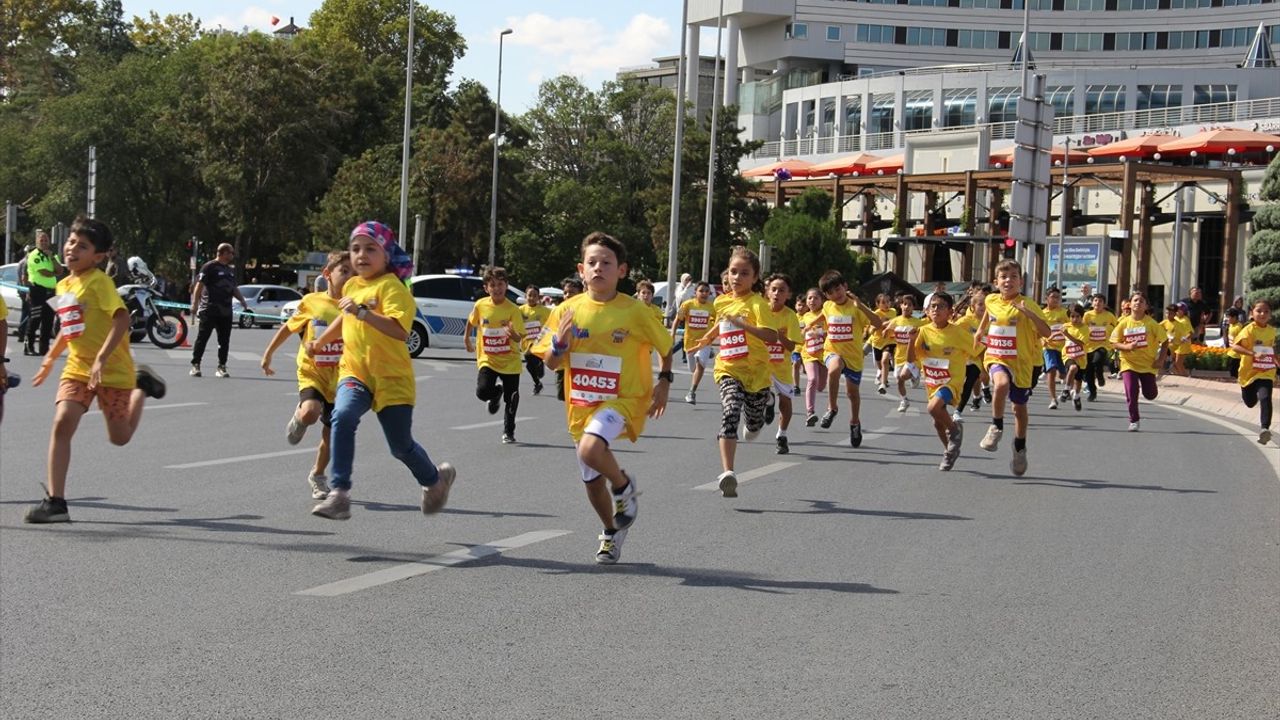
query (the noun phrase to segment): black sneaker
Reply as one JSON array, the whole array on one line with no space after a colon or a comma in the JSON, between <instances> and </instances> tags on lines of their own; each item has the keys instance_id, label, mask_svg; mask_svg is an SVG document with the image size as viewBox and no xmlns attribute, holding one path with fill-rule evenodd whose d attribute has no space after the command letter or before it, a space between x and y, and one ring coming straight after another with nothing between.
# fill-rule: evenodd
<instances>
[{"instance_id":1,"label":"black sneaker","mask_svg":"<svg viewBox=\"0 0 1280 720\"><path fill-rule=\"evenodd\" d=\"M163 379L148 366L139 364L136 369L136 386L143 391L146 396L155 399L162 399L166 393L166 385Z\"/></svg>"},{"instance_id":2,"label":"black sneaker","mask_svg":"<svg viewBox=\"0 0 1280 720\"><path fill-rule=\"evenodd\" d=\"M776 439L776 454L781 455L789 453L789 446L787 437L782 436L777 438Z\"/></svg>"},{"instance_id":3,"label":"black sneaker","mask_svg":"<svg viewBox=\"0 0 1280 720\"><path fill-rule=\"evenodd\" d=\"M24 522L34 524L41 524L70 522L68 507L65 498L46 496L39 505L30 508L24 516Z\"/></svg>"},{"instance_id":4,"label":"black sneaker","mask_svg":"<svg viewBox=\"0 0 1280 720\"><path fill-rule=\"evenodd\" d=\"M809 414L806 418L805 423L807 427L813 427L817 424L819 419L816 414Z\"/></svg>"},{"instance_id":5,"label":"black sneaker","mask_svg":"<svg viewBox=\"0 0 1280 720\"><path fill-rule=\"evenodd\" d=\"M543 389L543 385L541 382L535 381L533 385L533 395L539 395Z\"/></svg>"},{"instance_id":6,"label":"black sneaker","mask_svg":"<svg viewBox=\"0 0 1280 720\"><path fill-rule=\"evenodd\" d=\"M820 425L821 428L826 429L830 427L838 412L834 410L829 410L821 416Z\"/></svg>"},{"instance_id":7,"label":"black sneaker","mask_svg":"<svg viewBox=\"0 0 1280 720\"><path fill-rule=\"evenodd\" d=\"M992 398L991 391L989 387L983 387L982 393L983 401L987 403L988 405L991 404Z\"/></svg>"},{"instance_id":8,"label":"black sneaker","mask_svg":"<svg viewBox=\"0 0 1280 720\"><path fill-rule=\"evenodd\" d=\"M501 400L501 396L497 396L487 401L487 407L488 413L492 415L497 413L500 407Z\"/></svg>"},{"instance_id":9,"label":"black sneaker","mask_svg":"<svg viewBox=\"0 0 1280 720\"><path fill-rule=\"evenodd\" d=\"M1090 390L1087 394L1087 400L1090 402L1095 402L1097 398L1097 394L1096 390Z\"/></svg>"},{"instance_id":10,"label":"black sneaker","mask_svg":"<svg viewBox=\"0 0 1280 720\"><path fill-rule=\"evenodd\" d=\"M1082 410L1082 404L1078 393L1072 397L1074 409L1078 412Z\"/></svg>"},{"instance_id":11,"label":"black sneaker","mask_svg":"<svg viewBox=\"0 0 1280 720\"><path fill-rule=\"evenodd\" d=\"M854 424L849 426L850 432L850 441L851 447L856 448L860 447L863 437L862 430L860 424Z\"/></svg>"},{"instance_id":12,"label":"black sneaker","mask_svg":"<svg viewBox=\"0 0 1280 720\"><path fill-rule=\"evenodd\" d=\"M772 403L766 406L764 422L766 426L772 425L776 414L774 405Z\"/></svg>"}]
</instances>

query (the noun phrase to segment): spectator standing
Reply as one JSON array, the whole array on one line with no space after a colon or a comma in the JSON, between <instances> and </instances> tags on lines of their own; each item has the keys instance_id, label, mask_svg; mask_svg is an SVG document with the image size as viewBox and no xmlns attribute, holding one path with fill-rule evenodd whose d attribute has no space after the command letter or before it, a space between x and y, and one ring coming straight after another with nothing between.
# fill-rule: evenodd
<instances>
[{"instance_id":1,"label":"spectator standing","mask_svg":"<svg viewBox=\"0 0 1280 720\"><path fill-rule=\"evenodd\" d=\"M1191 287L1188 298L1181 299L1181 303L1185 304L1188 310L1187 314L1192 326L1193 332L1191 338L1193 342L1203 344L1204 338L1204 333L1207 322L1211 317L1211 308L1209 304L1204 298L1201 287Z\"/></svg>"},{"instance_id":2,"label":"spectator standing","mask_svg":"<svg viewBox=\"0 0 1280 720\"><path fill-rule=\"evenodd\" d=\"M28 278L28 296L29 314L25 347L25 355L44 355L48 352L54 317L54 311L46 302L53 297L58 280L58 272L61 266L52 252L49 235L43 231L37 231L36 246L26 257L26 271Z\"/></svg>"},{"instance_id":3,"label":"spectator standing","mask_svg":"<svg viewBox=\"0 0 1280 720\"><path fill-rule=\"evenodd\" d=\"M21 342L26 336L30 312L30 307L28 287L30 282L27 273L27 255L32 251L32 246L28 245L23 248L22 256L17 265L17 280L19 287L18 293L21 303L19 324L17 330L17 337ZM26 350L24 342L24 355L29 354Z\"/></svg>"},{"instance_id":4,"label":"spectator standing","mask_svg":"<svg viewBox=\"0 0 1280 720\"><path fill-rule=\"evenodd\" d=\"M233 316L231 302L233 298L239 300L247 312L248 305L237 286L234 272L230 265L234 257L234 249L229 243L223 243L218 246L215 259L208 262L201 268L191 294L191 315L198 320L198 333L193 348L190 376L201 377L201 361L211 334L216 331L218 343L218 365L215 376L221 378L229 377L226 367Z\"/></svg>"}]
</instances>

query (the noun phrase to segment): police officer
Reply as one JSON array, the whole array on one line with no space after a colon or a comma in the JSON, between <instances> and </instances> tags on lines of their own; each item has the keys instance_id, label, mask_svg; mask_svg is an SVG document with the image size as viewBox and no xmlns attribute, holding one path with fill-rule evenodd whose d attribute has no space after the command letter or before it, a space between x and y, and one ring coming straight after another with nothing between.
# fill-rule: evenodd
<instances>
[{"instance_id":1,"label":"police officer","mask_svg":"<svg viewBox=\"0 0 1280 720\"><path fill-rule=\"evenodd\" d=\"M30 310L24 352L28 354L46 355L48 351L54 315L54 310L46 303L54 295L61 267L52 251L49 235L43 231L38 231L36 238L36 247L26 257L26 271L28 279L28 303Z\"/></svg>"}]
</instances>

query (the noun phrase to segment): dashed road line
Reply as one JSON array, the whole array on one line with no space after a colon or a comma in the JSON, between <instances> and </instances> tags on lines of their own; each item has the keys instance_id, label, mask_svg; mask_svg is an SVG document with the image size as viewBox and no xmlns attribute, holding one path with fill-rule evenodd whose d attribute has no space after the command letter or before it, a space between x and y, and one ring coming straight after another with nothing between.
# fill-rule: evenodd
<instances>
[{"instance_id":1,"label":"dashed road line","mask_svg":"<svg viewBox=\"0 0 1280 720\"><path fill-rule=\"evenodd\" d=\"M777 462L755 469L737 473L738 485L779 472L783 471L801 464L797 462ZM694 487L695 490L718 490L718 481L716 481Z\"/></svg>"},{"instance_id":2,"label":"dashed road line","mask_svg":"<svg viewBox=\"0 0 1280 720\"><path fill-rule=\"evenodd\" d=\"M504 422L503 420L496 420L486 422L452 427L448 429L461 431L477 429L489 427L501 426ZM537 417L516 417L515 423L537 420Z\"/></svg>"},{"instance_id":3,"label":"dashed road line","mask_svg":"<svg viewBox=\"0 0 1280 720\"><path fill-rule=\"evenodd\" d=\"M145 406L145 411L162 410L176 408L202 406L210 404L206 402L188 402L186 403L177 403L158 405L153 405L149 404ZM101 415L101 410L95 410L84 413L84 415Z\"/></svg>"},{"instance_id":4,"label":"dashed road line","mask_svg":"<svg viewBox=\"0 0 1280 720\"><path fill-rule=\"evenodd\" d=\"M313 454L317 451L313 447L290 450L232 457L165 466L164 469L188 469L221 465L302 454Z\"/></svg>"}]
</instances>

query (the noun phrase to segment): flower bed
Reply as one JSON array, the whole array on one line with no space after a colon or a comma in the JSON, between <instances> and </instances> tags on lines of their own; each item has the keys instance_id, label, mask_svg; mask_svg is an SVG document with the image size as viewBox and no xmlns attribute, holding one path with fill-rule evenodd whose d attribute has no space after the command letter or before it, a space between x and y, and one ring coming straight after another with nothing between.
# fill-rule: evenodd
<instances>
[{"instance_id":1,"label":"flower bed","mask_svg":"<svg viewBox=\"0 0 1280 720\"><path fill-rule=\"evenodd\" d=\"M1192 344L1190 353L1186 357L1186 367L1190 369L1211 370L1226 370L1229 358L1227 348Z\"/></svg>"}]
</instances>

